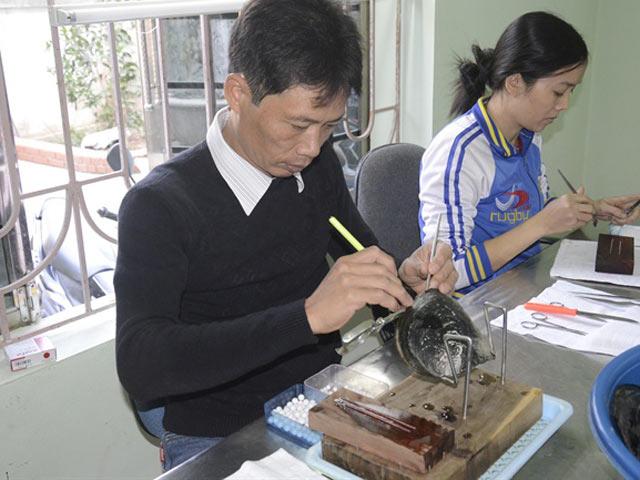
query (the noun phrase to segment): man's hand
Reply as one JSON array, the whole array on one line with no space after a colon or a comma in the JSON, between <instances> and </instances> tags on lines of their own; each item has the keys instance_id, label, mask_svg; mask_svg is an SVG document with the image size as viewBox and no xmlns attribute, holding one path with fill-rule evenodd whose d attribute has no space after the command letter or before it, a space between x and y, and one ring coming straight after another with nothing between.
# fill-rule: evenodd
<instances>
[{"instance_id":1,"label":"man's hand","mask_svg":"<svg viewBox=\"0 0 640 480\"><path fill-rule=\"evenodd\" d=\"M413 300L404 288L397 274L394 259L377 247L373 246L351 255L340 257L310 297L305 300L305 308L311 329L316 334L332 332L342 327L360 309L369 304L379 305L393 311L412 305Z\"/></svg>"},{"instance_id":2,"label":"man's hand","mask_svg":"<svg viewBox=\"0 0 640 480\"><path fill-rule=\"evenodd\" d=\"M452 251L449 245L440 241L436 248L436 254L432 262L429 261L431 252L431 243L422 246L415 250L412 255L405 260L400 267L399 271L400 277L406 284L412 288L419 294L425 290L426 286L425 282L428 274L431 273L430 288L438 288L442 293L447 294L451 293L455 286L458 276L452 260Z\"/></svg>"}]
</instances>

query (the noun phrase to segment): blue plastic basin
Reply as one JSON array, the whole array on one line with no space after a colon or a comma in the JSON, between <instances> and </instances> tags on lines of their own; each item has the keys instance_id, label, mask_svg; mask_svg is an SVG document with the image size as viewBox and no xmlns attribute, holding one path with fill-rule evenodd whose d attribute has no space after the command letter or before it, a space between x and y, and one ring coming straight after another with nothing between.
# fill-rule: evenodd
<instances>
[{"instance_id":1,"label":"blue plastic basin","mask_svg":"<svg viewBox=\"0 0 640 480\"><path fill-rule=\"evenodd\" d=\"M604 367L595 380L591 393L589 405L589 420L591 429L598 444L616 470L627 479L640 479L640 461L630 451L619 436L610 416L610 404L617 386L624 384L640 385L640 345L621 353Z\"/></svg>"}]
</instances>

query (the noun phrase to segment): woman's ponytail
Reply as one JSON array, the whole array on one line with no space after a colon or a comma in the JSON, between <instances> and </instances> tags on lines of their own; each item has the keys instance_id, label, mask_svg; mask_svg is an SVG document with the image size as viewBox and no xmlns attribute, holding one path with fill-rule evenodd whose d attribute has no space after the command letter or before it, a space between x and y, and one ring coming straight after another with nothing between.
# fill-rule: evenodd
<instances>
[{"instance_id":1,"label":"woman's ponytail","mask_svg":"<svg viewBox=\"0 0 640 480\"><path fill-rule=\"evenodd\" d=\"M457 66L459 76L455 84L454 98L450 113L453 117L465 112L474 105L477 100L484 95L487 85L490 81L494 55L493 49L487 49L483 50L479 46L474 44L472 50L474 61L463 59L458 59Z\"/></svg>"}]
</instances>

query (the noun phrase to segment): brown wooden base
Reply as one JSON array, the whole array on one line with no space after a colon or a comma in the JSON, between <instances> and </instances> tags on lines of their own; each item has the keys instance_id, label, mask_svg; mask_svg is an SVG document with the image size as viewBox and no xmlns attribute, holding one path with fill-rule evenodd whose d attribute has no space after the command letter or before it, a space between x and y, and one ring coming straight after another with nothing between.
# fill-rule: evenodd
<instances>
[{"instance_id":1,"label":"brown wooden base","mask_svg":"<svg viewBox=\"0 0 640 480\"><path fill-rule=\"evenodd\" d=\"M469 396L469 409L467 419L462 420L462 404L463 388L461 384L456 388L440 383L431 383L412 376L376 400L388 407L426 418L446 427L455 429L455 448L426 473L416 471L384 458L384 451L377 455L351 445L343 437L339 440L325 434L322 451L324 459L366 479L471 479L478 478L492 464L527 430L542 416L542 390L508 381L503 387L495 377L476 369L472 374Z\"/></svg>"}]
</instances>

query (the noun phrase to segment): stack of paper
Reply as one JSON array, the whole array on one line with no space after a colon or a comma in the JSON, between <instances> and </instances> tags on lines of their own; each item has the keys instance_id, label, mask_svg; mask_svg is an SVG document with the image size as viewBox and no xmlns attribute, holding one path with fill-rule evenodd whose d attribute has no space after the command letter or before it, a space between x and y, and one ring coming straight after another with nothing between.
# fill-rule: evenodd
<instances>
[{"instance_id":1,"label":"stack of paper","mask_svg":"<svg viewBox=\"0 0 640 480\"><path fill-rule=\"evenodd\" d=\"M564 239L561 243L552 268L550 272L550 276L555 277L601 282L620 285L640 287L640 259L636 257L635 262L633 275L626 275L596 272L595 269L595 263L597 247L597 242Z\"/></svg>"},{"instance_id":2,"label":"stack of paper","mask_svg":"<svg viewBox=\"0 0 640 480\"><path fill-rule=\"evenodd\" d=\"M554 324L587 333L584 335L538 325L531 329L526 328L527 322L535 321L530 310L526 310L521 305L508 312L508 330L523 335L531 335L543 341L575 350L612 355L616 355L640 343L640 323L630 323L614 320L599 321L579 315L573 316L546 314L548 320ZM604 313L640 320L640 304L618 304L604 300L593 300L580 297L577 293L602 295L601 291L580 286L560 280L529 301L537 303L560 303L567 307L590 312ZM502 326L502 316L490 322L496 326ZM612 295L612 299L621 299Z\"/></svg>"}]
</instances>

